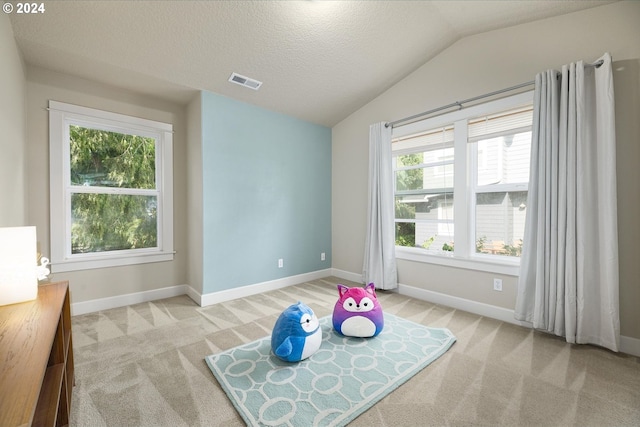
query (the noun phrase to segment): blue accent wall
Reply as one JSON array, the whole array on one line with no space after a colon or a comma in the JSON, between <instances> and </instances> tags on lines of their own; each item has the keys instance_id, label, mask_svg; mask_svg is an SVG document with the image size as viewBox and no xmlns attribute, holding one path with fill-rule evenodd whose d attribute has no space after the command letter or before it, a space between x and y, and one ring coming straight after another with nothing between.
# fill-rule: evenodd
<instances>
[{"instance_id":1,"label":"blue accent wall","mask_svg":"<svg viewBox=\"0 0 640 427\"><path fill-rule=\"evenodd\" d=\"M203 294L249 285L329 268L331 264L331 129L208 92L202 92L203 239ZM278 268L279 258L284 259L284 268ZM327 255L325 261L320 261L322 251Z\"/></svg>"}]
</instances>

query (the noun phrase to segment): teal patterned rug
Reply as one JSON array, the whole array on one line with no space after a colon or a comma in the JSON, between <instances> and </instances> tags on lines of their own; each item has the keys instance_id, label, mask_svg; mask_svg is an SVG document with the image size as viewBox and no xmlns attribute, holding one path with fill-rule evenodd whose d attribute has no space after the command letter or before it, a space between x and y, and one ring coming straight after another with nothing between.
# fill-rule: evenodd
<instances>
[{"instance_id":1,"label":"teal patterned rug","mask_svg":"<svg viewBox=\"0 0 640 427\"><path fill-rule=\"evenodd\" d=\"M271 353L270 336L205 358L210 369L246 423L251 426L341 426L347 424L443 354L452 346L456 339L448 329L427 327L385 312L385 323L383 331L375 338L349 338L338 335L332 328L331 315L319 320L324 335L320 349L309 358L297 363L283 362Z\"/></svg>"}]
</instances>

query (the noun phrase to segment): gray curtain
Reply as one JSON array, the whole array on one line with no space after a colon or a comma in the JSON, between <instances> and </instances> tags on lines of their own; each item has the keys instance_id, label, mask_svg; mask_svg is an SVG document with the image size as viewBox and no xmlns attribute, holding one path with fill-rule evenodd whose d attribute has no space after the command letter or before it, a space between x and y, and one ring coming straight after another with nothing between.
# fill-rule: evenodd
<instances>
[{"instance_id":1,"label":"gray curtain","mask_svg":"<svg viewBox=\"0 0 640 427\"><path fill-rule=\"evenodd\" d=\"M375 287L381 289L392 289L397 287L397 274L395 252L395 223L391 139L391 127L382 122L370 125L369 152L369 175L367 227L363 271L363 278L366 283L374 283Z\"/></svg>"},{"instance_id":2,"label":"gray curtain","mask_svg":"<svg viewBox=\"0 0 640 427\"><path fill-rule=\"evenodd\" d=\"M618 237L617 228L616 153L614 99L611 57L606 53L601 59L603 64L597 67L579 62L563 66L561 73L551 70L538 74L535 81L534 112L530 179L525 230L515 313L516 319L531 322L535 328L565 337L569 343L592 343L618 352L619 344Z\"/></svg>"}]
</instances>

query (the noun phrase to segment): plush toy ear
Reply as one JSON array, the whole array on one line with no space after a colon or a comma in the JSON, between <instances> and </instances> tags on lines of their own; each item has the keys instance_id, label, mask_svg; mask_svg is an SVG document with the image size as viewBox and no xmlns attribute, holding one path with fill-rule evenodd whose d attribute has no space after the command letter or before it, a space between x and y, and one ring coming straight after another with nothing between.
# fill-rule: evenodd
<instances>
[{"instance_id":1,"label":"plush toy ear","mask_svg":"<svg viewBox=\"0 0 640 427\"><path fill-rule=\"evenodd\" d=\"M343 285L339 284L337 286L340 298L347 292L349 288Z\"/></svg>"},{"instance_id":2,"label":"plush toy ear","mask_svg":"<svg viewBox=\"0 0 640 427\"><path fill-rule=\"evenodd\" d=\"M370 294L377 298L375 291L375 286L373 282L371 283L369 283L365 288L366 291Z\"/></svg>"}]
</instances>

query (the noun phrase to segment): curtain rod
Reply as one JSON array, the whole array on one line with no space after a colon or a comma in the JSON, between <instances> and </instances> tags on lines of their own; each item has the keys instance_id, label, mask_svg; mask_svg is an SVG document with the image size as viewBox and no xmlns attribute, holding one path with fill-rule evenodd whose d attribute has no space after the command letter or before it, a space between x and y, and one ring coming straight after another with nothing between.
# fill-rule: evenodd
<instances>
[{"instance_id":1,"label":"curtain rod","mask_svg":"<svg viewBox=\"0 0 640 427\"><path fill-rule=\"evenodd\" d=\"M457 107L460 109L464 108L464 104L500 94L533 85L536 81L531 81L492 92L452 103L447 105L430 110L395 121L385 123L385 127L394 127L400 123L406 122L450 108ZM592 64L585 64L585 66L592 66L596 68L600 67L603 64L604 60L600 60Z\"/></svg>"}]
</instances>

